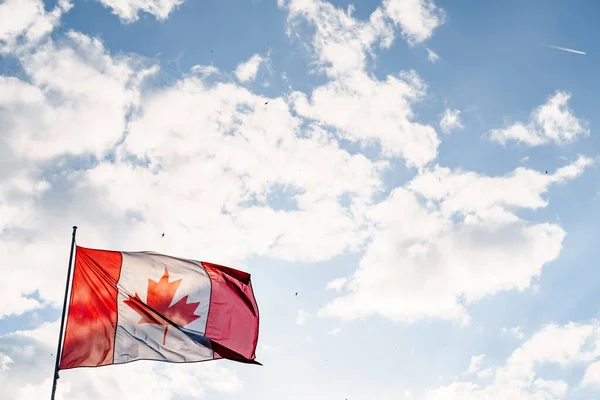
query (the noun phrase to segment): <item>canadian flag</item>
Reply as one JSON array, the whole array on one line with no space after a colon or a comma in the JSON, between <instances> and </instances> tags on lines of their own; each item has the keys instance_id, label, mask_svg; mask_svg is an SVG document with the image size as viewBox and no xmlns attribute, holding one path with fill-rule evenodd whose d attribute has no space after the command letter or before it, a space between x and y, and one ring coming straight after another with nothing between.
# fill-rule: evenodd
<instances>
[{"instance_id":1,"label":"canadian flag","mask_svg":"<svg viewBox=\"0 0 600 400\"><path fill-rule=\"evenodd\" d=\"M259 312L248 273L210 263L178 258L150 252L125 252L90 249L77 246L69 306L60 362L60 370L81 367L93 367L131 362L137 360L157 360L171 362L194 362L222 358L254 364L259 328Z\"/></svg>"}]
</instances>

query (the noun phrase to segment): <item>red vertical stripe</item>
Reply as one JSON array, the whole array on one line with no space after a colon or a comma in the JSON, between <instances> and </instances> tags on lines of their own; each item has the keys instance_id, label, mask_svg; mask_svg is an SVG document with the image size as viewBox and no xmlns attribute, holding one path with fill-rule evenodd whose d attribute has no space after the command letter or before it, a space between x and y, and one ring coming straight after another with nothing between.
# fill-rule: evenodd
<instances>
[{"instance_id":1,"label":"red vertical stripe","mask_svg":"<svg viewBox=\"0 0 600 400\"><path fill-rule=\"evenodd\" d=\"M77 246L72 289L60 365L60 369L66 369L85 366L99 366L113 363L114 342L117 323L117 287L122 261L121 252L88 249Z\"/></svg>"},{"instance_id":2,"label":"red vertical stripe","mask_svg":"<svg viewBox=\"0 0 600 400\"><path fill-rule=\"evenodd\" d=\"M255 352L258 340L259 326L259 313L250 279L250 275L244 272L214 264L201 262L211 279L211 297L205 335L212 342L215 358L226 358L241 361L251 361L255 359Z\"/></svg>"}]
</instances>

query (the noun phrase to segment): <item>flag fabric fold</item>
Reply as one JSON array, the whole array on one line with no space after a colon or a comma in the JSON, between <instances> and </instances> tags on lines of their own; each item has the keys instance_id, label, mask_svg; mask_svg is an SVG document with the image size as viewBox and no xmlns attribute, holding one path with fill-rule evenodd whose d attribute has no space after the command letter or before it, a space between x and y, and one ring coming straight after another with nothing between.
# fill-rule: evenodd
<instances>
[{"instance_id":1,"label":"flag fabric fold","mask_svg":"<svg viewBox=\"0 0 600 400\"><path fill-rule=\"evenodd\" d=\"M178 258L150 252L127 252L91 249L77 246L71 292L60 364L60 370L82 367L95 367L141 360L154 360L170 362L194 362L223 358L248 363L254 363L259 330L259 313L249 274L230 268L210 263Z\"/></svg>"}]
</instances>

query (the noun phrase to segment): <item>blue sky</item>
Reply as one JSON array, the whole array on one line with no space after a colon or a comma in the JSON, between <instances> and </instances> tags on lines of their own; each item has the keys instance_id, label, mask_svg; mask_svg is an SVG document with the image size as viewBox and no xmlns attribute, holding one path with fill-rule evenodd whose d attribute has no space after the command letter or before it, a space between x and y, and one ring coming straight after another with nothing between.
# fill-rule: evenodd
<instances>
[{"instance_id":1,"label":"blue sky","mask_svg":"<svg viewBox=\"0 0 600 400\"><path fill-rule=\"evenodd\" d=\"M123 250L150 250L224 264L250 271L262 316L257 367L222 361L192 365L157 365L150 362L63 372L59 392L63 399L95 398L226 399L590 399L600 391L600 337L596 226L600 187L597 183L596 95L600 84L596 72L596 2L522 1L463 3L438 0L333 1L317 0L245 1L177 0L4 0L0 5L0 268L9 278L0 283L0 384L12 399L36 399L48 393L71 227L77 223L82 246ZM579 50L583 55L550 48L549 44Z\"/></svg>"}]
</instances>

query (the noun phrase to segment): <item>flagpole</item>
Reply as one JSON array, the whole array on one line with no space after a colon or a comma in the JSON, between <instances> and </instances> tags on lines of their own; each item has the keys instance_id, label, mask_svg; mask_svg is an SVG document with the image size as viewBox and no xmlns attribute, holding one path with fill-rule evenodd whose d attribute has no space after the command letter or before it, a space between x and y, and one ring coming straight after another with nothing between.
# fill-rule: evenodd
<instances>
[{"instance_id":1,"label":"flagpole","mask_svg":"<svg viewBox=\"0 0 600 400\"><path fill-rule=\"evenodd\" d=\"M59 367L61 352L61 344L64 328L65 317L67 306L67 299L72 268L74 249L75 251L75 242L77 226L73 226L72 238L69 261L63 304L63 305L60 329L56 354L56 358L54 371L52 391L51 400L55 400L55 393L57 384Z\"/></svg>"}]
</instances>

